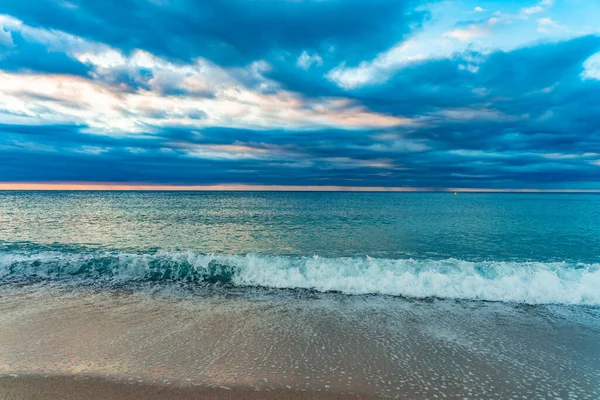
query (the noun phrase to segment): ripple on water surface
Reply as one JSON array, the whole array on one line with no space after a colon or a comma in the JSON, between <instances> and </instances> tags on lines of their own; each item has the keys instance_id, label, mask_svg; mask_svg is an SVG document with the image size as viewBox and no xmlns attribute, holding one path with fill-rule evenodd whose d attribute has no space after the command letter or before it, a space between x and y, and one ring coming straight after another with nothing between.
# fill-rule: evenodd
<instances>
[{"instance_id":1,"label":"ripple on water surface","mask_svg":"<svg viewBox=\"0 0 600 400\"><path fill-rule=\"evenodd\" d=\"M414 300L383 296L349 296L299 291L279 291L256 289L219 290L214 288L186 294L180 290L171 291L165 286L155 290L103 290L43 284L18 288L2 288L0 343L2 351L0 374L60 374L99 375L132 381L156 382L167 385L205 385L267 389L275 388L342 393L370 394L393 398L541 398L565 398L595 399L599 397L600 367L600 315L598 309L579 306L531 306L452 300Z\"/></svg>"}]
</instances>

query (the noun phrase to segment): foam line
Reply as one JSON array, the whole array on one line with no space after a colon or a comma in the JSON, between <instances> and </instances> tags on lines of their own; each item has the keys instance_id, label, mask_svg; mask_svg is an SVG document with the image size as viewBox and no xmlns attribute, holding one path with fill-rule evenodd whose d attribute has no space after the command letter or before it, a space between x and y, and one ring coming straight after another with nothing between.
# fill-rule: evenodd
<instances>
[{"instance_id":1,"label":"foam line","mask_svg":"<svg viewBox=\"0 0 600 400\"><path fill-rule=\"evenodd\" d=\"M0 252L0 280L29 279L82 279L102 282L157 281L185 281L201 283L225 283L240 286L256 286L293 289L298 288L322 291L336 291L348 294L383 294L423 298L432 297L514 302L533 304L571 304L600 305L600 264L594 264L492 261L476 262L453 259L438 260L386 259L366 257L331 258L258 255L214 255L189 252L158 252L154 254L141 254L110 252L78 253L47 251L43 252Z\"/></svg>"}]
</instances>

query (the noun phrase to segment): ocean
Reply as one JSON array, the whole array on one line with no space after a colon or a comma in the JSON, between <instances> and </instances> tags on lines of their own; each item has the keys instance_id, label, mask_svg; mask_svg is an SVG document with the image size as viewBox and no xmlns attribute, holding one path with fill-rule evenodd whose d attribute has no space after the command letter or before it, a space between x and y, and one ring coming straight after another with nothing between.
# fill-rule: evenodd
<instances>
[{"instance_id":1,"label":"ocean","mask_svg":"<svg viewBox=\"0 0 600 400\"><path fill-rule=\"evenodd\" d=\"M591 194L437 193L212 192L4 192L0 193L0 376L84 376L167 385L302 391L395 398L600 398L600 196Z\"/></svg>"}]
</instances>

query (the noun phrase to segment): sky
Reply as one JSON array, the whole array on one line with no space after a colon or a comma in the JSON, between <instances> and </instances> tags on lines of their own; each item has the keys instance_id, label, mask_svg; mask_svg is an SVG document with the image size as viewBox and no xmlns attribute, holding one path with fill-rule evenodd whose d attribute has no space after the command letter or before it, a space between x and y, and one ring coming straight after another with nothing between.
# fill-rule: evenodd
<instances>
[{"instance_id":1,"label":"sky","mask_svg":"<svg viewBox=\"0 0 600 400\"><path fill-rule=\"evenodd\" d=\"M392 188L527 190L600 190L600 2L596 0L453 0L30 0L4 0L0 2L0 185L99 184L162 186L255 187Z\"/></svg>"}]
</instances>

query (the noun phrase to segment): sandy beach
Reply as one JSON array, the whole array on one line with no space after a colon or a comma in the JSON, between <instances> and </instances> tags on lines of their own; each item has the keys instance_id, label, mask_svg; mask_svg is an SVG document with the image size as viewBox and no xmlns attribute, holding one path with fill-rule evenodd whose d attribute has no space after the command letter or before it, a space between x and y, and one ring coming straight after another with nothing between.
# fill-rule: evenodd
<instances>
[{"instance_id":1,"label":"sandy beach","mask_svg":"<svg viewBox=\"0 0 600 400\"><path fill-rule=\"evenodd\" d=\"M348 296L292 291L211 290L191 293L162 289L98 289L41 284L1 289L0 320L0 397L11 399L121 399L254 398L276 399L373 397L408 399L445 398L559 398L597 399L600 379L600 327L597 309L584 307L530 306L482 302L434 300L421 301L381 296Z\"/></svg>"},{"instance_id":2,"label":"sandy beach","mask_svg":"<svg viewBox=\"0 0 600 400\"><path fill-rule=\"evenodd\" d=\"M0 392L3 400L78 400L82 399L93 400L193 400L213 399L220 400L275 400L279 399L294 400L334 400L369 399L369 397L352 395L328 394L309 392L299 392L287 390L253 391L241 388L179 387L174 387L146 384L118 382L101 379L66 377L33 377L22 379L9 377L0 379Z\"/></svg>"}]
</instances>

